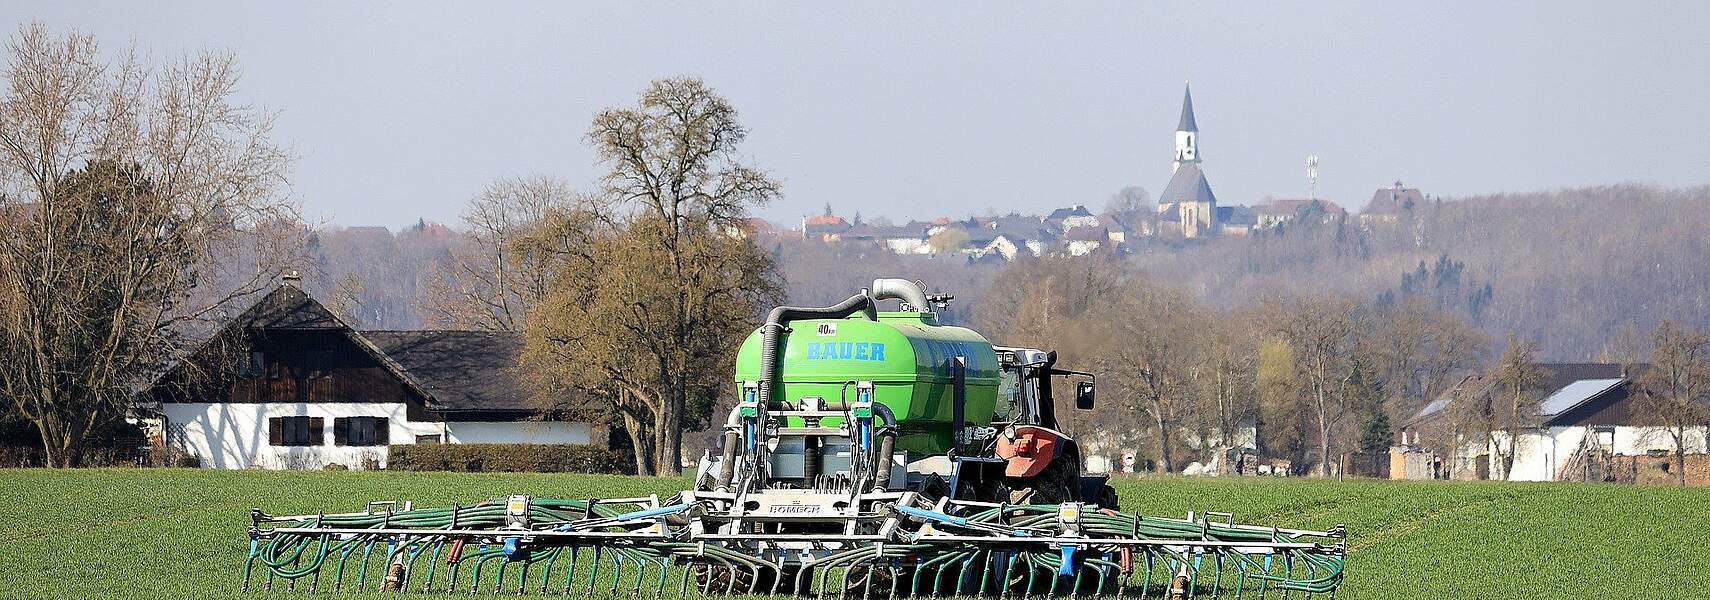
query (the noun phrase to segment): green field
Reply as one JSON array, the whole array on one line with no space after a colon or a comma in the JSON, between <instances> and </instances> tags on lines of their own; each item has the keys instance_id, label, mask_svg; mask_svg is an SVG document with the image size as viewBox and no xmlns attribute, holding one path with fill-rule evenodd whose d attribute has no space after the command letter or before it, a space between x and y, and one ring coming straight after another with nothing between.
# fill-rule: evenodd
<instances>
[{"instance_id":1,"label":"green field","mask_svg":"<svg viewBox=\"0 0 1710 600\"><path fill-rule=\"evenodd\" d=\"M1318 528L1346 523L1352 535L1343 598L1710 598L1710 489L1599 485L1357 481L1250 479L1143 479L1118 481L1124 511L1178 517L1190 510L1231 510L1244 522ZM257 505L279 513L359 510L368 499L407 498L422 504L447 504L515 493L569 497L668 494L687 480L576 475L373 472L285 472L119 469L64 471L0 469L0 598L235 598L246 546L247 509Z\"/></svg>"}]
</instances>

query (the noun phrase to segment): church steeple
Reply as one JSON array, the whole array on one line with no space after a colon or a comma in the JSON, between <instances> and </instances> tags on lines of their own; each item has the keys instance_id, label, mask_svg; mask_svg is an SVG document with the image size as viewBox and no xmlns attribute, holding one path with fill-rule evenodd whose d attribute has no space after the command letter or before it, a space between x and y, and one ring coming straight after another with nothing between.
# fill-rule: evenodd
<instances>
[{"instance_id":1,"label":"church steeple","mask_svg":"<svg viewBox=\"0 0 1710 600\"><path fill-rule=\"evenodd\" d=\"M1181 131L1198 132L1197 127L1192 106L1191 91L1184 83L1184 96L1178 130Z\"/></svg>"},{"instance_id":2,"label":"church steeple","mask_svg":"<svg viewBox=\"0 0 1710 600\"><path fill-rule=\"evenodd\" d=\"M1184 83L1184 95L1180 119L1175 136L1175 156L1172 171L1179 170L1184 163L1196 164L1200 162L1200 156L1197 146L1198 131L1192 106L1191 89Z\"/></svg>"}]
</instances>

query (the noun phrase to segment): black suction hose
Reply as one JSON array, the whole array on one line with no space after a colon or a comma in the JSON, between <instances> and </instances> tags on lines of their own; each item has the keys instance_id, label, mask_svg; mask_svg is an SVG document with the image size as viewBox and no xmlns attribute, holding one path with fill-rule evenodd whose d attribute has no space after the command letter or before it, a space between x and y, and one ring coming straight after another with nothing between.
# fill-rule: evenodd
<instances>
[{"instance_id":1,"label":"black suction hose","mask_svg":"<svg viewBox=\"0 0 1710 600\"><path fill-rule=\"evenodd\" d=\"M728 486L733 478L737 454L741 442L740 433L733 430L727 430L723 436L722 458L720 462L714 489L721 492L728 491Z\"/></svg>"},{"instance_id":2,"label":"black suction hose","mask_svg":"<svg viewBox=\"0 0 1710 600\"><path fill-rule=\"evenodd\" d=\"M876 320L876 305L873 299L863 292L830 307L811 308L782 306L772 309L763 327L763 339L761 363L761 378L759 382L759 401L767 403L773 402L772 390L779 373L779 343L788 323L795 320L808 319L839 319L847 317L859 311L864 312L869 320Z\"/></svg>"},{"instance_id":3,"label":"black suction hose","mask_svg":"<svg viewBox=\"0 0 1710 600\"><path fill-rule=\"evenodd\" d=\"M863 292L830 307L818 308L781 306L773 309L762 327L763 338L758 401L768 407L772 406L774 384L779 373L780 342L787 323L795 320L810 319L840 319L862 311L869 320L877 320L877 307L872 297ZM716 485L720 489L727 489L734 476L735 444L728 443L731 434L727 433L727 442Z\"/></svg>"}]
</instances>

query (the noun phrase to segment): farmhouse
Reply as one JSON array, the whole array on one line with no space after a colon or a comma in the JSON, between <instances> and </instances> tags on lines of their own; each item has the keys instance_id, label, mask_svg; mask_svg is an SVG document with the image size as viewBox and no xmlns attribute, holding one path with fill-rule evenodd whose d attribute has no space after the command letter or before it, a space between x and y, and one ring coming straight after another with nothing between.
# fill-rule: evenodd
<instances>
[{"instance_id":1,"label":"farmhouse","mask_svg":"<svg viewBox=\"0 0 1710 600\"><path fill-rule=\"evenodd\" d=\"M1488 377L1469 376L1423 408L1418 415L1403 423L1391 453L1391 478L1433 478L1488 479L1503 477L1496 447L1513 445L1512 469L1507 478L1518 481L1638 481L1668 479L1674 442L1654 415L1645 414L1634 405L1635 382L1649 366L1600 363L1539 364L1547 375L1531 395L1541 399L1531 425L1517 430L1494 432L1489 441L1474 423L1478 411L1498 393L1496 383ZM1706 455L1706 426L1689 427L1684 444L1688 457L1688 480L1692 483L1710 483L1710 455Z\"/></svg>"},{"instance_id":2,"label":"farmhouse","mask_svg":"<svg viewBox=\"0 0 1710 600\"><path fill-rule=\"evenodd\" d=\"M567 397L558 410L541 410L511 371L521 350L521 337L511 332L461 331L355 331L289 279L223 327L188 358L175 365L140 395L138 410L144 424L167 451L195 456L202 466L217 468L320 468L334 463L351 468L385 468L388 444L487 443L605 444L608 435L589 423L552 419L570 408Z\"/></svg>"}]
</instances>

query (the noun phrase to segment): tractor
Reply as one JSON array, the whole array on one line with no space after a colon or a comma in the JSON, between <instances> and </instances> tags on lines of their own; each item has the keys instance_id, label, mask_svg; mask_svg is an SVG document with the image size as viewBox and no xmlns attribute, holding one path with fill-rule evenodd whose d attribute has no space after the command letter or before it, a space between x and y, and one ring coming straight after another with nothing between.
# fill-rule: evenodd
<instances>
[{"instance_id":1,"label":"tractor","mask_svg":"<svg viewBox=\"0 0 1710 600\"><path fill-rule=\"evenodd\" d=\"M721 428L718 446L699 460L692 488L666 498L569 499L511 495L447 509L377 502L360 513L279 516L253 509L243 588L326 589L614 594L903 596L1135 594L1174 599L1205 595L1334 594L1342 579L1347 534L1341 526L1319 531L1239 524L1229 512L1198 512L1175 518L1121 511L1107 476L1085 473L1081 448L1056 419L1056 390L1072 393L1075 411L1095 407L1096 376L1059 367L1054 351L995 345L971 329L939 323L938 314L952 298L905 279L881 279L829 308L779 307L740 345L733 383L734 406Z\"/></svg>"}]
</instances>

